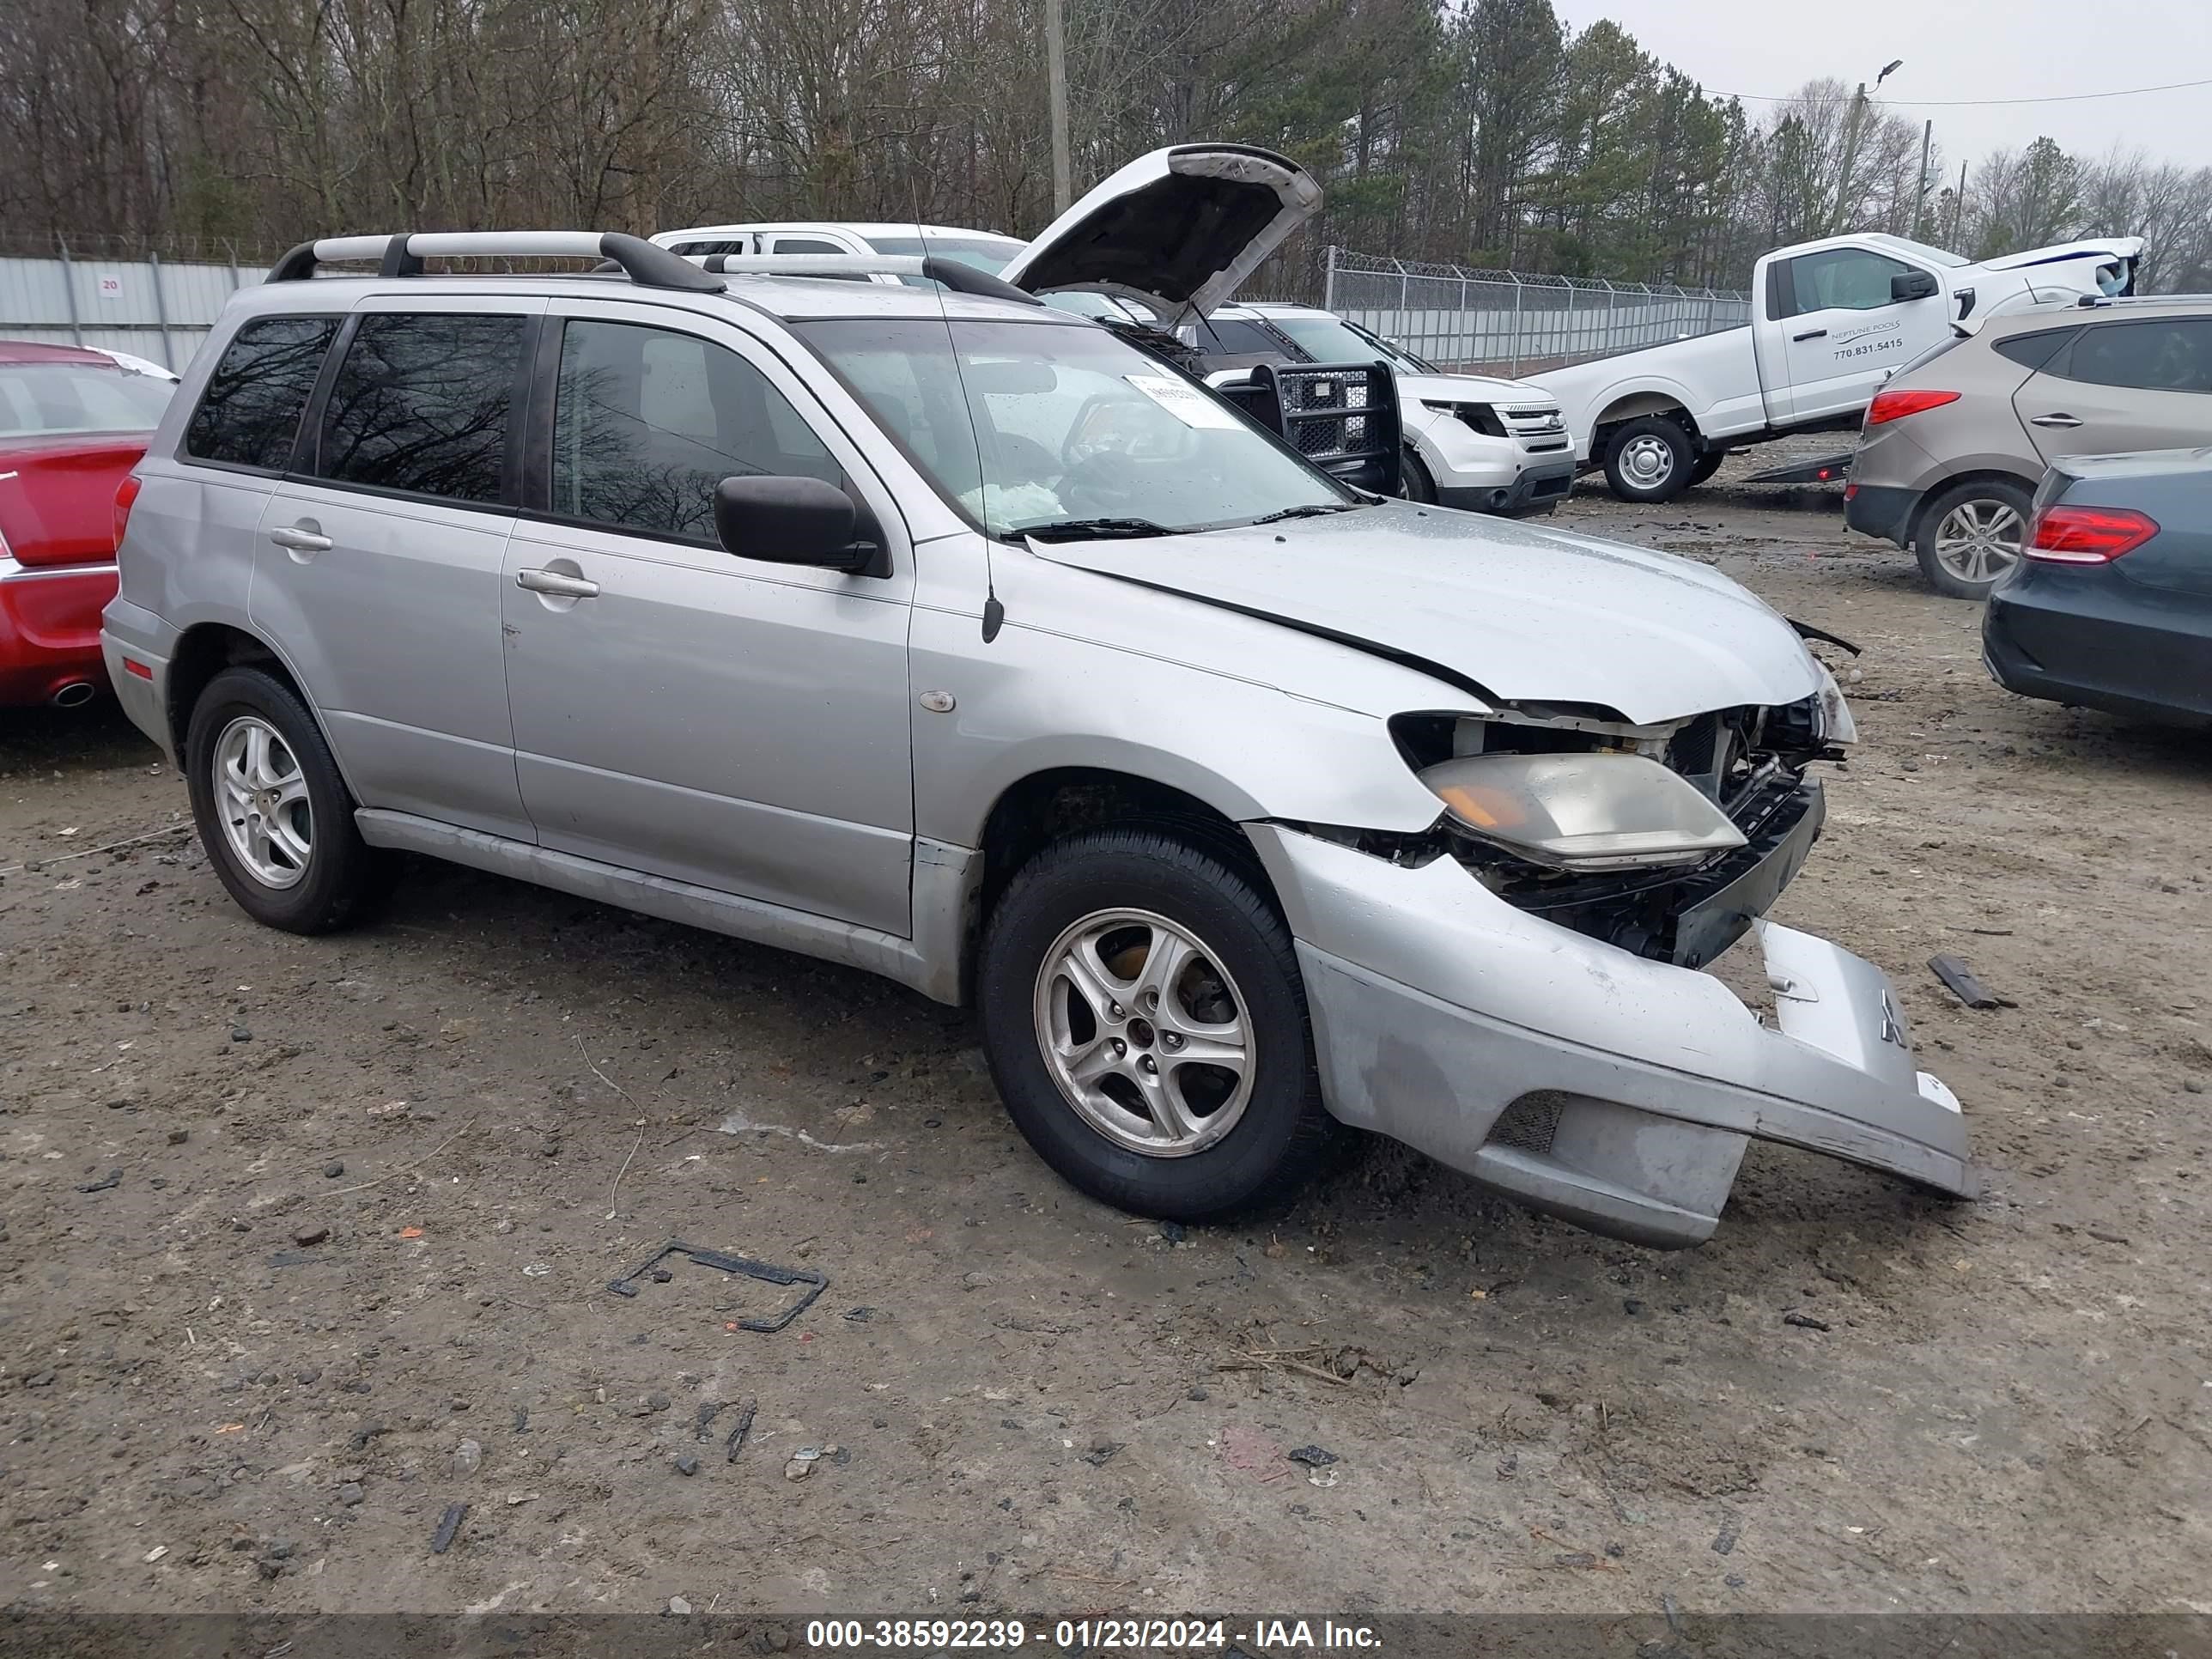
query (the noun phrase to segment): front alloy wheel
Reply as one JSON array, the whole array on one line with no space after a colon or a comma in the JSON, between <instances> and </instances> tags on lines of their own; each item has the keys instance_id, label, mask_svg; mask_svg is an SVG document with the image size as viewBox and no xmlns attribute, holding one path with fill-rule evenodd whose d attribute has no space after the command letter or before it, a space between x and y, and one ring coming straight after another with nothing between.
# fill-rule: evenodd
<instances>
[{"instance_id":1,"label":"front alloy wheel","mask_svg":"<svg viewBox=\"0 0 2212 1659\"><path fill-rule=\"evenodd\" d=\"M1180 926L1149 911L1118 908L1091 913L1069 926L1047 951L1036 977L1033 1016L1048 1066L1066 1102L1088 1125L1119 1146L1151 1157L1187 1157L1216 1143L1235 1127L1252 1094L1252 1058L1246 1013L1233 980L1205 945Z\"/></svg>"},{"instance_id":2,"label":"front alloy wheel","mask_svg":"<svg viewBox=\"0 0 2212 1659\"><path fill-rule=\"evenodd\" d=\"M1253 860L1224 828L1148 823L1084 831L1048 847L1024 863L991 907L976 973L976 996L990 1071L1018 1129L1049 1165L1080 1190L1131 1212L1183 1221L1203 1221L1265 1206L1291 1194L1336 1154L1347 1137L1322 1106L1296 945Z\"/></svg>"}]
</instances>

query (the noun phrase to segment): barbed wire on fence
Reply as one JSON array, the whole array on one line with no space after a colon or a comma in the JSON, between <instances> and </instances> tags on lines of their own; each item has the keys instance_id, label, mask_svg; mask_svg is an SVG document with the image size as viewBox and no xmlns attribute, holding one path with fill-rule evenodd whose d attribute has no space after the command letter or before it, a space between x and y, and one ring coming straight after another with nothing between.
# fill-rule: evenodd
<instances>
[{"instance_id":1,"label":"barbed wire on fence","mask_svg":"<svg viewBox=\"0 0 2212 1659\"><path fill-rule=\"evenodd\" d=\"M1330 246L1324 264L1322 303L1443 368L1521 374L1742 325L1750 320L1750 295L1738 291L1476 268L1401 259Z\"/></svg>"}]
</instances>

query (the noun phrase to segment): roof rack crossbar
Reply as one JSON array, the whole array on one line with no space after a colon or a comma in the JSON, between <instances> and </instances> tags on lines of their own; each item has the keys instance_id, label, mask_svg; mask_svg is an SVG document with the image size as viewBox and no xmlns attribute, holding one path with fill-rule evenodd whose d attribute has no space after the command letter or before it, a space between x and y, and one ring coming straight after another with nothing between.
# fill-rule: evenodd
<instances>
[{"instance_id":1,"label":"roof rack crossbar","mask_svg":"<svg viewBox=\"0 0 2212 1659\"><path fill-rule=\"evenodd\" d=\"M272 283L309 279L323 264L373 261L384 276L422 275L426 258L575 258L611 261L639 286L699 292L720 292L726 285L684 258L638 237L614 232L566 231L492 231L422 233L327 238L301 244L284 254L266 278Z\"/></svg>"}]
</instances>

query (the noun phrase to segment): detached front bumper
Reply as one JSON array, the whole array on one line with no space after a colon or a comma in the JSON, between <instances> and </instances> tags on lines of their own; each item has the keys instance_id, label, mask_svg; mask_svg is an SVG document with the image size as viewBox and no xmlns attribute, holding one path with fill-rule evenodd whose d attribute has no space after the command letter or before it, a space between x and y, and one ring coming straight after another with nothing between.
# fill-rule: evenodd
<instances>
[{"instance_id":1,"label":"detached front bumper","mask_svg":"<svg viewBox=\"0 0 2212 1659\"><path fill-rule=\"evenodd\" d=\"M1247 825L1288 913L1304 974L1327 1104L1340 1120L1399 1139L1503 1194L1601 1232L1666 1249L1701 1243L1714 1232L1750 1136L1798 1146L1893 1172L1954 1194L1973 1192L1963 1115L1948 1089L1916 1066L1891 986L1878 968L1818 938L1765 921L1756 923L1781 1030L1765 1027L1723 983L1704 973L1647 960L1515 909L1447 858L1410 869L1278 825Z\"/></svg>"}]
</instances>

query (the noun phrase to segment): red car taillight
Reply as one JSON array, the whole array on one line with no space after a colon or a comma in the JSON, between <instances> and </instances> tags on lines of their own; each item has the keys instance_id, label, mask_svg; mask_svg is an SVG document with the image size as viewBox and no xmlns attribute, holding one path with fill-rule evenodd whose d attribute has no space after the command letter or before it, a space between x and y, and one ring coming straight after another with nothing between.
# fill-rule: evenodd
<instances>
[{"instance_id":1,"label":"red car taillight","mask_svg":"<svg viewBox=\"0 0 2212 1659\"><path fill-rule=\"evenodd\" d=\"M1962 394L1954 391L1911 390L1886 390L1876 395L1863 418L1866 425L1870 427L1958 401Z\"/></svg>"},{"instance_id":2,"label":"red car taillight","mask_svg":"<svg viewBox=\"0 0 2212 1659\"><path fill-rule=\"evenodd\" d=\"M115 548L118 550L124 538L131 508L142 489L142 481L135 472L125 477L118 487L115 496L113 514L113 538Z\"/></svg>"},{"instance_id":3,"label":"red car taillight","mask_svg":"<svg viewBox=\"0 0 2212 1659\"><path fill-rule=\"evenodd\" d=\"M2159 533L2160 526L2146 514L2134 510L2053 504L2034 520L2031 539L2025 551L2027 557L2044 562L2077 564L2106 564L2140 546Z\"/></svg>"}]
</instances>

